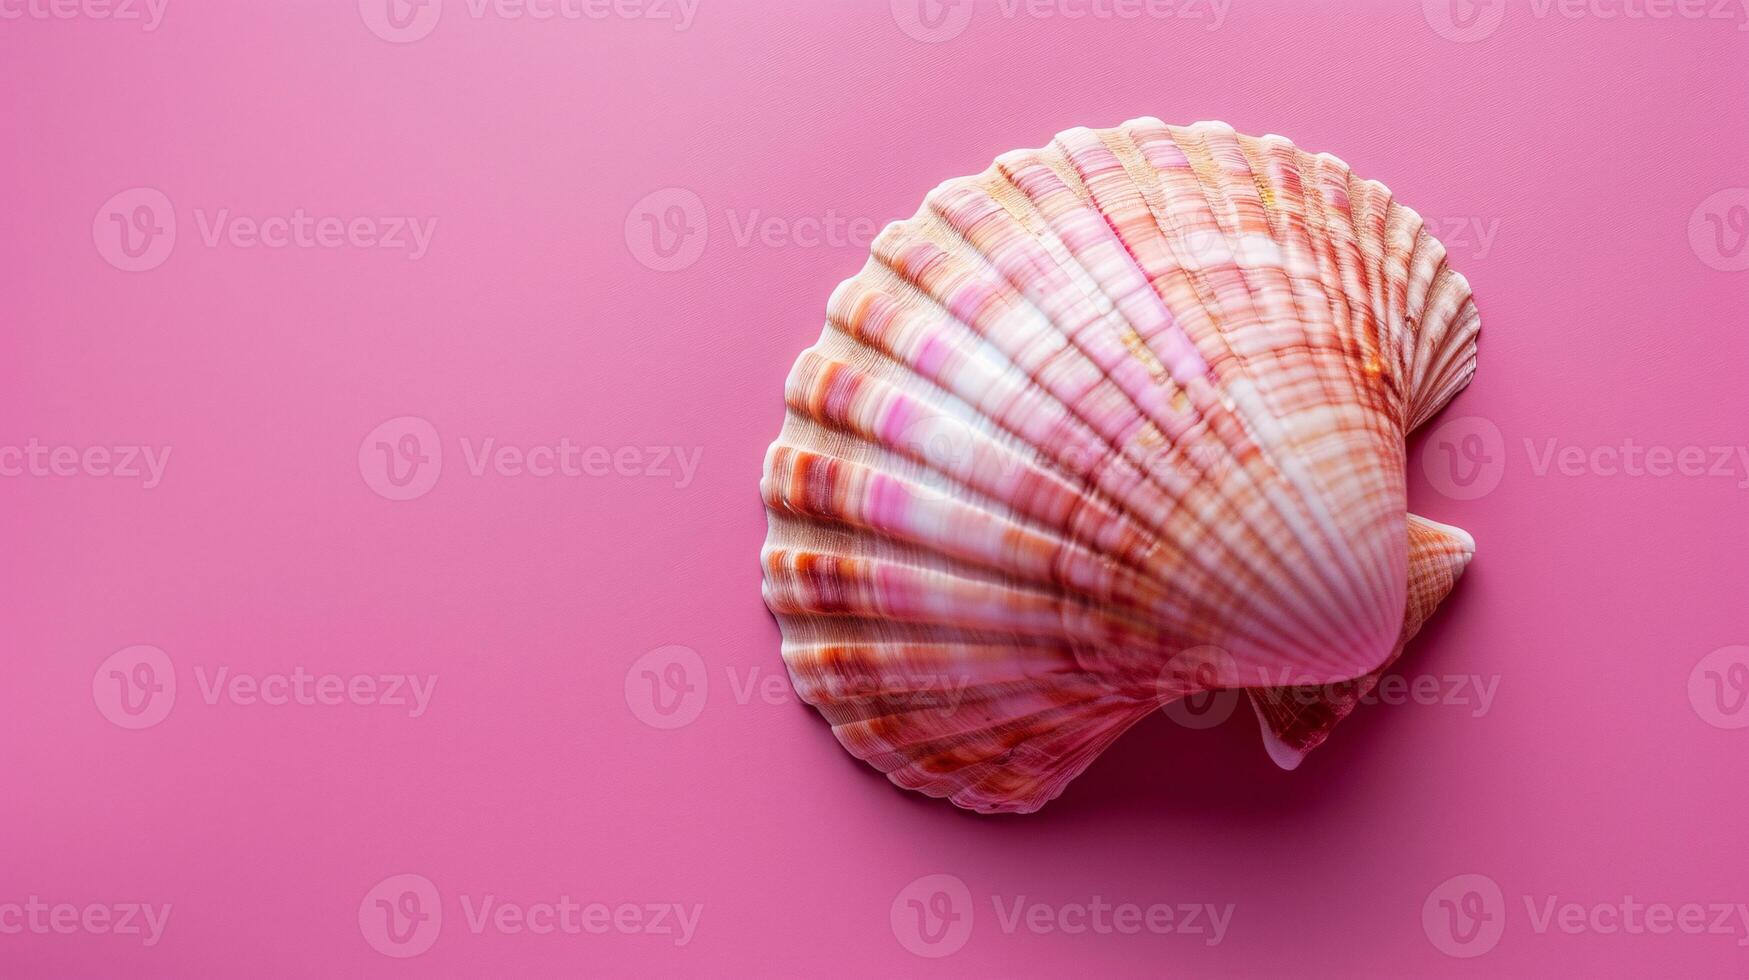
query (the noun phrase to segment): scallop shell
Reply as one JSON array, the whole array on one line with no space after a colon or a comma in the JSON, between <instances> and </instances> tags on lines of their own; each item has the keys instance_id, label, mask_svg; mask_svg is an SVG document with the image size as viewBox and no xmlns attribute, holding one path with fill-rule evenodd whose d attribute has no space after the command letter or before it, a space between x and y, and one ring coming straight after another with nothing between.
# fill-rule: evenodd
<instances>
[{"instance_id":1,"label":"scallop shell","mask_svg":"<svg viewBox=\"0 0 1749 980\"><path fill-rule=\"evenodd\" d=\"M1272 759L1291 769L1344 718L1451 588L1475 549L1468 534L1406 513L1404 436L1436 413L1473 376L1478 319L1469 288L1417 215L1329 154L1309 155L1279 136L1245 137L1212 121L1182 129L1144 118L1110 130L1071 129L1044 148L1007 153L982 175L948 181L929 194L917 215L883 230L864 269L832 294L822 338L799 357L786 382L787 419L765 462L764 598L782 628L784 657L797 692L825 717L844 746L903 786L982 812L1036 811L1131 725L1174 699L1213 689L1247 688Z\"/></svg>"}]
</instances>

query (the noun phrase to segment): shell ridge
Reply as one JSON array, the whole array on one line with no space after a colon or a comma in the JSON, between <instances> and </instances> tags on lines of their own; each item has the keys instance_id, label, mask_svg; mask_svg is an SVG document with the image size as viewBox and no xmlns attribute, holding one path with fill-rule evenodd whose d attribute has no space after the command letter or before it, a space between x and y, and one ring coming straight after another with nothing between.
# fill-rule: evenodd
<instances>
[{"instance_id":1,"label":"shell ridge","mask_svg":"<svg viewBox=\"0 0 1749 980\"><path fill-rule=\"evenodd\" d=\"M1255 192L1257 179L1235 133L1229 130L1191 134L1195 142L1182 148L1195 170L1234 175L1244 166L1244 180L1203 179L1197 182L1213 223L1223 238L1242 246L1231 250L1233 270L1244 289L1237 291L1244 308L1225 308L1231 331L1257 332L1262 340L1277 334L1280 318L1259 304L1268 295L1272 268L1279 269L1267 259L1279 253L1279 245L1269 236L1273 252L1247 246L1245 211L1239 199L1247 190ZM1341 536L1323 503L1334 491L1305 472L1293 456L1273 452L1268 448L1286 441L1255 437L1272 472L1292 488L1292 495L1275 491L1277 506L1286 512L1295 507L1313 523L1314 534L1300 536L1302 547L1316 570L1336 570L1337 579L1325 576L1326 589L1350 616L1359 617L1372 612L1357 604L1364 597L1376 595L1381 578L1370 565L1344 561L1344 550L1336 545ZM1237 414L1255 431L1286 415L1272 392L1255 384L1255 373L1243 357L1238 372L1244 383L1232 382L1228 389L1241 411ZM1250 263L1248 256L1263 260Z\"/></svg>"},{"instance_id":2,"label":"shell ridge","mask_svg":"<svg viewBox=\"0 0 1749 980\"><path fill-rule=\"evenodd\" d=\"M833 556L796 547L769 547L762 560L767 571L766 601L776 615L844 616L906 622L925 622L996 633L1006 632L1071 646L1083 670L1108 672L1120 663L1112 655L1129 655L1160 648L1163 637L1155 623L1134 614L1140 610L1111 608L1070 593L1020 587L1012 582L969 578L949 569L904 563L891 556ZM940 607L950 599L959 607L952 619Z\"/></svg>"},{"instance_id":3,"label":"shell ridge","mask_svg":"<svg viewBox=\"0 0 1749 980\"><path fill-rule=\"evenodd\" d=\"M1164 494L1163 501L1169 502L1178 498L1170 488L1158 483L1158 474L1149 472L1146 467L1139 467L1114 444L1117 440L1101 435L1092 429L1087 429L1108 453L1095 470L1098 479L1112 475L1103 465L1108 458L1115 467L1126 467L1137 475L1154 482ZM1121 495L1114 493L1100 498L1119 508L1137 522L1138 526L1154 533L1164 533L1164 525L1148 520L1145 514L1130 509ZM1043 385L1032 384L1037 394L1059 408L1065 415L1085 427L1088 423L1085 415L1066 403L1056 392ZM1205 573L1212 570L1208 564L1197 556L1185 556L1184 560L1197 563ZM981 328L971 325L964 325L968 330L975 331ZM1170 582L1150 572L1150 576L1164 582ZM1059 456L1052 459L1061 466L1064 462ZM1094 487L1103 490L1103 483L1094 483ZM998 418L997 423L1014 432ZM933 300L939 302L938 298L926 293ZM1112 552L1101 551L1108 556Z\"/></svg>"},{"instance_id":4,"label":"shell ridge","mask_svg":"<svg viewBox=\"0 0 1749 980\"><path fill-rule=\"evenodd\" d=\"M1099 301L1105 298L1104 293L1108 292L1095 272L1083 261L1079 250L1065 247L1061 236L1041 230L1037 237L1040 242L1052 251L1057 267L1069 272L1080 270L1085 274L1077 279L1082 288L1082 293L1095 308L1095 312L1102 314L1100 320L1109 321L1111 312L1099 308ZM1138 397L1133 390L1125 389L1135 403L1146 412L1145 400ZM1038 206L1042 207L1031 190L1021 185L1022 191ZM1326 640L1322 643L1307 645L1313 651L1329 645L1335 640ZM1133 253L1119 244L1113 243L1115 248L1126 257L1131 257ZM1161 305L1162 319L1171 322L1170 311ZM1111 228L1101 220L1101 230L1107 237L1111 236ZM1146 276L1132 266L1132 270L1141 282L1146 282ZM1018 287L1024 288L1024 283L1015 281L1016 277L1010 274L1009 279ZM1004 166L1009 169L1018 165L1013 161L1006 161ZM1055 222L1056 216L1046 215L1046 222ZM1134 331L1137 327L1132 319L1127 325ZM1157 294L1149 297L1160 306ZM1157 423L1169 428L1170 422L1162 423L1156 418ZM1116 310L1119 317L1124 315L1123 310ZM1070 160L1070 166L1074 165L1076 161ZM1291 645L1285 649L1294 649Z\"/></svg>"},{"instance_id":5,"label":"shell ridge","mask_svg":"<svg viewBox=\"0 0 1749 980\"><path fill-rule=\"evenodd\" d=\"M1360 372L1354 334L1343 332L1343 325L1364 329L1371 315L1366 302L1355 303L1359 281L1356 268L1363 258L1353 236L1348 188L1351 174L1345 163L1328 153L1309 157L1313 165L1309 183L1302 175L1302 200L1311 236L1311 253L1324 294L1329 303L1336 355L1349 389L1358 392L1370 391ZM1375 569L1373 574L1362 573L1369 594L1379 599L1368 612L1368 639L1356 651L1365 666L1349 675L1358 677L1387 656L1400 623L1402 562L1396 550L1402 545L1393 534L1373 539L1377 551L1357 567ZM1362 501L1376 495L1391 506L1378 520L1396 520L1406 509L1399 466L1387 465L1363 472L1387 479L1384 486L1363 487ZM1323 493L1303 495L1302 501L1319 504L1339 494L1340 488L1323 487ZM1333 518L1327 512L1317 515L1327 535L1332 534ZM1363 410L1371 407L1374 422L1379 413L1377 404L1361 404ZM1346 474L1351 479L1364 475L1361 470ZM1389 439L1375 439L1375 444L1388 445ZM1394 412L1384 416L1395 421Z\"/></svg>"},{"instance_id":6,"label":"shell ridge","mask_svg":"<svg viewBox=\"0 0 1749 980\"><path fill-rule=\"evenodd\" d=\"M1160 169L1161 188L1181 203L1180 209L1155 215L1203 308L1223 318L1211 325L1210 342L1220 344L1227 350L1227 373L1220 377L1230 399L1244 391L1232 377L1249 378L1251 371L1246 357L1232 346L1226 327L1243 322L1257 323L1256 312L1246 321L1224 306L1208 260L1229 250L1215 245L1232 237L1219 218L1224 208L1217 206L1207 175L1216 170L1211 152L1202 142L1208 126L1187 131L1167 126L1157 138L1168 139L1183 162L1182 169ZM1307 594L1339 606L1352 604L1353 585L1340 586L1314 562L1292 564L1287 569ZM1360 637L1339 617L1323 631L1313 631L1301 647L1301 658L1315 661L1327 651L1360 645ZM1286 480L1283 463L1263 449L1271 440L1257 436L1258 414L1232 412L1229 417L1252 432L1249 440L1263 456L1267 475ZM1311 518L1302 508L1290 504L1284 508L1281 487L1264 478L1254 481L1259 492L1273 499L1276 514L1299 512L1302 517ZM1302 527L1283 525L1299 544L1307 559L1320 557L1315 542L1322 540ZM1236 469L1236 476L1251 478L1250 470L1241 463ZM1186 209L1199 204L1193 218Z\"/></svg>"},{"instance_id":7,"label":"shell ridge","mask_svg":"<svg viewBox=\"0 0 1749 980\"><path fill-rule=\"evenodd\" d=\"M1048 320L1048 306L1040 306L1035 294L1028 295L1025 282L1006 272L981 251L976 246L961 227L952 220L951 214L943 213L938 203L935 208L944 225L959 235L970 248L968 255L960 260L965 262L981 263L987 272L993 273L1009 284L1010 288L1017 290L1015 301L1026 303ZM1086 354L1084 334L1078 333L1065 336L1067 344L1086 355L1095 369L1099 369L1098 359ZM1065 397L1063 393L1052 390L1047 386L1054 398L1068 410L1090 421L1087 416L1071 404L1072 399ZM1104 438L1115 451L1127 453L1116 433L1106 432ZM1035 377L1034 382L1044 386L1044 380ZM1132 400L1130 404L1140 412L1140 408ZM987 336L987 332L982 327L974 326ZM1115 382L1107 373L1103 379ZM1148 467L1143 467L1144 474L1148 472ZM1178 499L1178 495L1174 493L1172 499Z\"/></svg>"},{"instance_id":8,"label":"shell ridge","mask_svg":"<svg viewBox=\"0 0 1749 980\"><path fill-rule=\"evenodd\" d=\"M1090 437L1079 441L1086 442L1098 441L1105 454L1105 459L1096 461L1095 470L1103 470L1103 465L1108 458L1112 465L1125 468L1139 477L1145 475L1109 440L1088 428L1085 419L1064 403L1048 387L1031 385L1036 397L1044 399L1058 409L1066 419L1072 419ZM1137 527L1158 534L1162 528L1147 519L1145 515L1129 507L1121 495L1104 493L1104 483L1094 483L1098 502L1106 503L1134 522ZM1053 468L1037 470L1060 480L1069 461L1060 456L1053 456L1048 459L1054 464ZM996 416L986 412L998 426L1010 434L1019 438L1020 434L1008 421L1005 413ZM1117 556L1150 577L1159 580L1157 573L1134 563L1127 550ZM869 340L890 353L891 348L884 346L879 339ZM964 325L968 333L978 328ZM1093 546L1099 542L1087 540L1086 544ZM1102 550L1101 554L1111 556L1112 552ZM964 393L948 391L950 395L960 395ZM1170 493L1169 488L1161 487L1163 491Z\"/></svg>"},{"instance_id":9,"label":"shell ridge","mask_svg":"<svg viewBox=\"0 0 1749 980\"><path fill-rule=\"evenodd\" d=\"M1050 318L1072 321L1074 329L1064 329L1069 344L1087 355L1128 398L1132 407L1164 431L1172 427L1171 421L1150 412L1137 395L1137 379L1110 372L1109 365L1123 358L1116 348L1108 347L1105 357L1092 354L1088 344L1101 339L1095 331L1122 313L1106 303L1107 309L1102 311L1097 302L1106 298L1059 236L1049 228L1047 217L1035 239L1017 238L1004 243L1023 250L1033 244L1050 250L1047 257L1021 255L1018 260L1001 261L1002 255L984 255L969 238L975 256L983 256L997 274L1027 302ZM1294 631L1280 630L1281 643L1272 645L1272 650L1296 650ZM1003 205L986 195L988 209L983 220L991 220ZM966 234L940 203L936 211L949 225ZM1240 561L1248 558L1243 549L1230 549L1228 553ZM1067 276L1072 271L1081 271L1080 282ZM1022 275L1022 271L1039 273L1035 278Z\"/></svg>"},{"instance_id":10,"label":"shell ridge","mask_svg":"<svg viewBox=\"0 0 1749 980\"><path fill-rule=\"evenodd\" d=\"M1220 133L1226 127L1197 125L1188 131L1163 125L1157 132L1146 134L1156 149L1167 144L1181 165L1157 168L1153 180L1158 183L1162 202L1169 197L1181 203L1179 209L1150 207L1171 251L1173 261L1183 273L1199 307L1212 314L1224 308L1207 260L1229 250L1218 243L1227 239L1202 179L1213 168L1196 166L1198 140L1209 131ZM1214 362L1223 386L1234 372L1248 376L1247 359L1233 345L1222 324L1234 321L1210 319L1206 342L1221 345L1227 356ZM1334 588L1328 577L1308 581L1297 566L1287 569L1309 596L1322 594L1326 600L1342 591ZM1311 631L1304 648L1314 651L1356 644L1356 637ZM1234 472L1247 479L1252 477L1235 442L1223 434L1215 417L1209 419L1236 462ZM1268 442L1251 435L1246 442L1261 454L1271 473L1279 475L1280 467L1258 444ZM1253 431L1257 424L1234 414L1233 420ZM1254 481L1259 493L1271 493L1265 481ZM1193 216L1189 210L1200 204Z\"/></svg>"},{"instance_id":11,"label":"shell ridge","mask_svg":"<svg viewBox=\"0 0 1749 980\"><path fill-rule=\"evenodd\" d=\"M1251 192L1271 237L1280 249L1280 263L1264 263L1265 267L1273 269L1282 294L1288 299L1276 316L1285 316L1290 322L1307 323L1298 291L1293 288L1288 268L1294 244L1284 238L1291 233L1291 223L1284 218L1285 212L1272 209L1264 198L1265 189L1274 198L1274 176L1270 171L1267 156L1256 151L1268 149L1262 142L1241 137L1236 140L1238 153L1243 160L1251 179L1250 185L1237 185L1235 193ZM1375 596L1384 584L1381 575L1389 575L1372 564L1362 566L1362 572L1369 573L1368 586ZM1369 263L1363 263L1363 271L1371 272ZM1368 277L1382 283L1385 276Z\"/></svg>"},{"instance_id":12,"label":"shell ridge","mask_svg":"<svg viewBox=\"0 0 1749 980\"><path fill-rule=\"evenodd\" d=\"M926 529L884 522L877 516L834 503L840 495L848 499L854 495L833 493L834 502L801 506L780 500L794 517L830 522L865 531L945 560L957 574L998 585L1014 579L1034 588L1072 588L1095 601L1117 603L1134 610L1161 616L1172 611L1171 595L1161 582L1147 577L1140 569L1117 566L1106 581L1099 581L1100 564L1107 559L1078 542L1052 537L1046 525L1028 522L1016 515L981 513L977 508L958 501L924 499L924 495L911 495L919 508L949 508L950 515L928 523L983 529L983 539L994 539L1012 546L1002 553L950 543L945 536L928 534ZM897 487L909 486L901 477L886 477L864 464L838 459L842 471L837 478L852 486L858 479L887 480ZM1003 558L1013 558L1029 540L1035 553L1050 548L1049 561L1036 560L1023 570L1004 565ZM970 491L981 499L988 499L974 488ZM991 507L1003 506L992 499Z\"/></svg>"}]
</instances>

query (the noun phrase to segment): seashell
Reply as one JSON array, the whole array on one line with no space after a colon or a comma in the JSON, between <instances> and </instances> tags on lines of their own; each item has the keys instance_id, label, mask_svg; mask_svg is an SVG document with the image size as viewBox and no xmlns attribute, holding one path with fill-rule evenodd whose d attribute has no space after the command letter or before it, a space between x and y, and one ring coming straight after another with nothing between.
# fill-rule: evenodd
<instances>
[{"instance_id":1,"label":"seashell","mask_svg":"<svg viewBox=\"0 0 1749 980\"><path fill-rule=\"evenodd\" d=\"M1179 697L1218 689L1247 688L1272 759L1291 769L1347 715L1449 591L1475 550L1467 533L1407 514L1403 441L1470 381L1479 322L1468 285L1415 213L1330 155L1305 153L1280 136L1242 137L1220 122L1177 128L1146 118L1110 130L1071 129L1044 148L1003 154L984 174L942 183L914 217L884 229L864 270L834 291L821 339L799 357L786 382L787 419L765 462L764 598L782 628L784 657L797 692L827 719L843 746L900 785L982 812L1031 812L1046 803L1132 724Z\"/></svg>"}]
</instances>

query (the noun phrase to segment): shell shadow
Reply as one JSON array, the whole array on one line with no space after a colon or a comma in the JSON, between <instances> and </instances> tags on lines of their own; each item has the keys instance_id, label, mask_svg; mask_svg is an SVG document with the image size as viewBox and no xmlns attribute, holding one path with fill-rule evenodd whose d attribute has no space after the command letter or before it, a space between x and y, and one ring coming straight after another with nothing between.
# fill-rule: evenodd
<instances>
[{"instance_id":1,"label":"shell shadow","mask_svg":"<svg viewBox=\"0 0 1749 980\"><path fill-rule=\"evenodd\" d=\"M1238 837L1277 832L1352 815L1351 801L1358 797L1374 800L1404 774L1390 764L1383 746L1404 723L1407 712L1440 709L1415 705L1362 705L1295 771L1280 770L1267 756L1250 706L1241 701L1226 722L1205 730L1191 730L1157 711L1124 734L1055 800L1031 815L982 815L888 784L894 806L915 807L920 818L978 822L980 833L1031 845L1043 836L1089 830L1119 834L1132 830L1157 836L1163 819L1226 826ZM1460 584L1424 626L1390 673L1411 674L1463 672L1457 639L1446 636L1462 618L1467 590ZM843 758L869 778L887 782L883 775L847 755ZM1479 574L1473 565L1465 578Z\"/></svg>"}]
</instances>

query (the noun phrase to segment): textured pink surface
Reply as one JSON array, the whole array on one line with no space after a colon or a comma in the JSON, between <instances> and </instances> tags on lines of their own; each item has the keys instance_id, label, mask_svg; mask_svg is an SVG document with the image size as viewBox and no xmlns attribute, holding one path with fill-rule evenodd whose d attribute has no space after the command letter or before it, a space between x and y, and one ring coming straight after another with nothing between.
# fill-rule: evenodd
<instances>
[{"instance_id":1,"label":"textured pink surface","mask_svg":"<svg viewBox=\"0 0 1749 980\"><path fill-rule=\"evenodd\" d=\"M0 42L5 75L0 493L6 562L0 700L9 801L0 818L0 976L1124 975L1742 975L1749 963L1743 755L1749 748L1749 539L1745 301L1749 299L1749 15L1709 3L1086 4L1140 18L1068 17L1085 5L792 3L667 5L575 5L608 16L539 18L457 0L415 10L401 30L373 0L269 4L170 0L156 26L96 16L114 4L4 0ZM781 677L776 628L758 598L758 459L780 423L780 382L880 223L910 212L933 184L1075 124L1106 125L1148 113L1176 123L1211 117L1334 152L1435 220L1484 312L1480 373L1411 456L1411 509L1475 533L1478 559L1401 665L1400 703L1365 706L1296 773L1276 770L1245 711L1208 730L1197 715L1144 723L1040 815L980 819L899 791L845 755ZM129 902L153 906L157 936L114 934ZM580 933L534 932L565 895Z\"/></svg>"}]
</instances>

